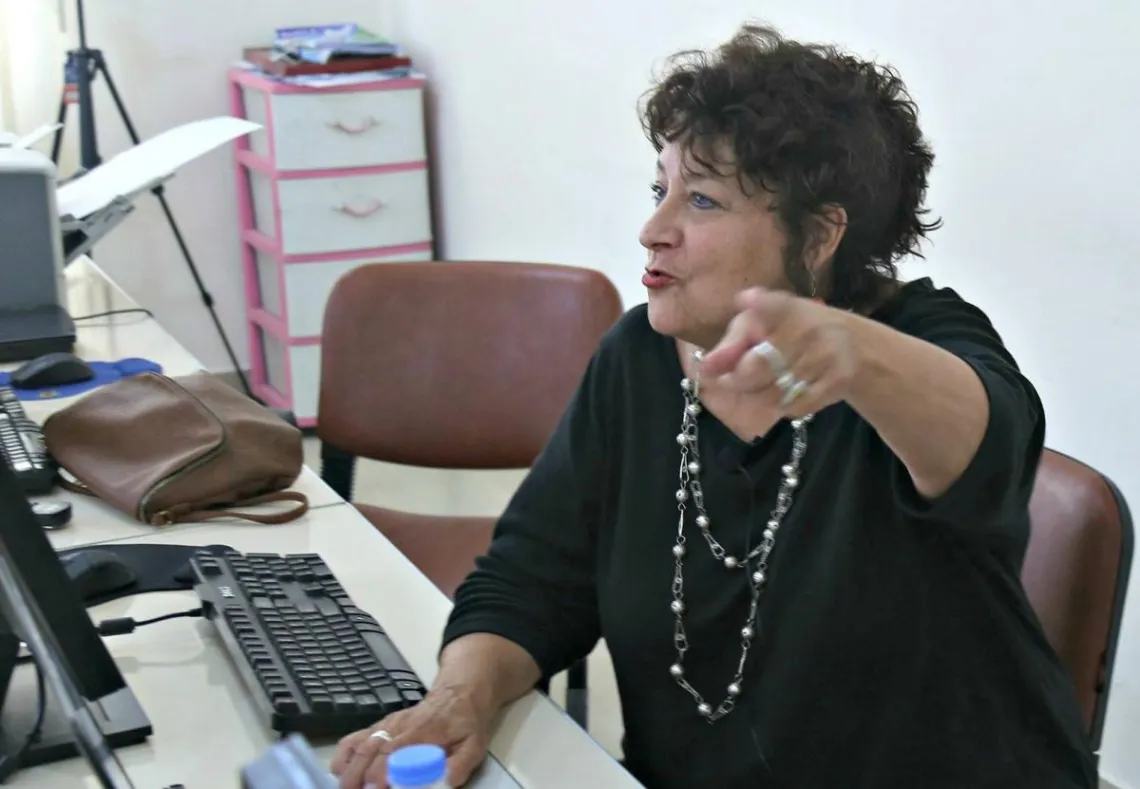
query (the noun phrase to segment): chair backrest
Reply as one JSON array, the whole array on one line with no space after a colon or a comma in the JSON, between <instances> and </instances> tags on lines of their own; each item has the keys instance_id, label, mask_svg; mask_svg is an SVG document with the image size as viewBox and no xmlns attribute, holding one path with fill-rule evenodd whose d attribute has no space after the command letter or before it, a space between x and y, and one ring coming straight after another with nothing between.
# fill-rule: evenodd
<instances>
[{"instance_id":1,"label":"chair backrest","mask_svg":"<svg viewBox=\"0 0 1140 789\"><path fill-rule=\"evenodd\" d=\"M317 432L322 441L352 455L409 465L448 468L524 468L530 466L553 431L600 340L622 314L619 292L605 275L595 270L548 264L488 262L373 263L353 270L338 281L327 303L322 340L321 380Z\"/></svg>"},{"instance_id":2,"label":"chair backrest","mask_svg":"<svg viewBox=\"0 0 1140 789\"><path fill-rule=\"evenodd\" d=\"M1096 470L1061 453L1046 449L1042 457L1030 504L1031 534L1022 573L1023 584L1051 645L1065 664L1074 680L1095 750L1100 745L1133 550L1133 529L1128 505L1115 485Z\"/></svg>"}]
</instances>

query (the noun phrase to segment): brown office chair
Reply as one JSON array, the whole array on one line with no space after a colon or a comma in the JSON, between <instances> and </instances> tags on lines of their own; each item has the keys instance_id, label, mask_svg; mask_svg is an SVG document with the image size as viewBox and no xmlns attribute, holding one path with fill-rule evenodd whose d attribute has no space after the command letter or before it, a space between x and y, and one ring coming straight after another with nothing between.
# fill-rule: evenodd
<instances>
[{"instance_id":1,"label":"brown office chair","mask_svg":"<svg viewBox=\"0 0 1140 789\"><path fill-rule=\"evenodd\" d=\"M424 467L462 469L518 469L530 467L547 441L600 340L621 315L622 305L615 287L603 274L589 269L541 264L481 262L425 262L365 265L339 279L327 303L322 340L322 363L317 433L322 443L322 478L345 499L351 501L355 457ZM450 598L489 544L496 518L417 515L359 503L357 508ZM568 674L567 710L583 727L586 723L586 670L582 660Z\"/></svg>"},{"instance_id":2,"label":"brown office chair","mask_svg":"<svg viewBox=\"0 0 1140 789\"><path fill-rule=\"evenodd\" d=\"M1133 530L1129 507L1117 487L1099 472L1070 457L1048 449L1042 456L1030 504L1031 535L1022 573L1023 585L1051 644L1068 669L1075 683L1094 751L1099 753L1133 550Z\"/></svg>"}]
</instances>

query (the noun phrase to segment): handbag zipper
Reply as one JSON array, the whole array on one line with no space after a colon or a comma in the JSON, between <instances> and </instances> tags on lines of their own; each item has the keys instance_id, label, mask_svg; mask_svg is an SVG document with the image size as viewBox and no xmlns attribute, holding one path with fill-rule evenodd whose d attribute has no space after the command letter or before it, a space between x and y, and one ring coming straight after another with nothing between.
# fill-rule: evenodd
<instances>
[{"instance_id":1,"label":"handbag zipper","mask_svg":"<svg viewBox=\"0 0 1140 789\"><path fill-rule=\"evenodd\" d=\"M155 513L155 522L147 518L146 513L147 506L154 496L181 476L190 473L211 461L225 449L228 443L228 430L224 422L198 397L172 379L167 379L190 397L195 400L208 415L217 422L222 432L222 436L218 443L208 451L179 469L173 471L153 485L143 496L140 501L137 513L137 517L141 522L156 525L170 525L173 521L169 513L165 511Z\"/></svg>"}]
</instances>

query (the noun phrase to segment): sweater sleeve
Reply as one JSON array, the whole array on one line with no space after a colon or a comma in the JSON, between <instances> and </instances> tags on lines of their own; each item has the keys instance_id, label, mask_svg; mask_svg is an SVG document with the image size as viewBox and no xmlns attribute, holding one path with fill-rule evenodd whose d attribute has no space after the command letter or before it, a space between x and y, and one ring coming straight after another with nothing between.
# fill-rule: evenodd
<instances>
[{"instance_id":1,"label":"sweater sleeve","mask_svg":"<svg viewBox=\"0 0 1140 789\"><path fill-rule=\"evenodd\" d=\"M545 677L551 677L591 651L601 635L595 582L597 525L605 449L601 419L598 412L599 364L595 355L552 436L498 522L488 551L457 591L454 607L443 635L443 646L464 635L478 632L499 635L521 646L535 659Z\"/></svg>"},{"instance_id":2,"label":"sweater sleeve","mask_svg":"<svg viewBox=\"0 0 1140 789\"><path fill-rule=\"evenodd\" d=\"M1044 444L1045 416L1037 392L1021 372L985 313L946 289L934 292L922 317L902 329L954 354L971 366L983 385L989 404L988 422L977 451L964 472L948 490L934 499L925 499L916 490L902 462L894 463L893 484L899 503L911 517L956 525L983 532L998 533L1019 525L1024 517Z\"/></svg>"}]
</instances>

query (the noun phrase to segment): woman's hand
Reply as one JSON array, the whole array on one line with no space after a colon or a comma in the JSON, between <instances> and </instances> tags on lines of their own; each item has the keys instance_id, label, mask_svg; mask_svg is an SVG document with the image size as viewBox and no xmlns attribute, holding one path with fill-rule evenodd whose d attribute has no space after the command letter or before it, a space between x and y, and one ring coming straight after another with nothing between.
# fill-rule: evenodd
<instances>
[{"instance_id":1,"label":"woman's hand","mask_svg":"<svg viewBox=\"0 0 1140 789\"><path fill-rule=\"evenodd\" d=\"M444 748L449 754L447 780L449 786L462 787L485 757L494 725L493 715L480 709L471 695L456 689L443 687L432 689L419 705L391 714L370 728L346 736L339 743L329 769L340 779L340 789L361 789L366 786L386 787L386 756L401 746L415 744L435 744ZM372 736L377 732L385 732L390 739Z\"/></svg>"},{"instance_id":2,"label":"woman's hand","mask_svg":"<svg viewBox=\"0 0 1140 789\"><path fill-rule=\"evenodd\" d=\"M858 367L849 313L788 293L756 288L741 292L737 303L741 310L718 345L704 356L702 366L704 375L717 377L719 385L738 392L755 394L783 416L795 417L813 413L846 398Z\"/></svg>"}]
</instances>

